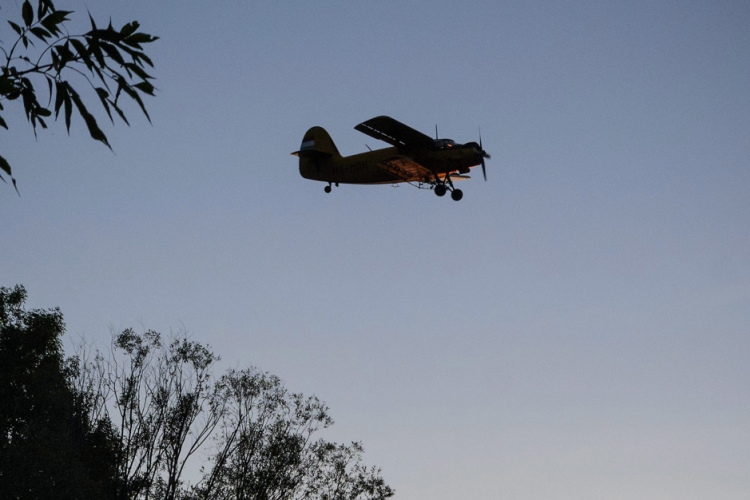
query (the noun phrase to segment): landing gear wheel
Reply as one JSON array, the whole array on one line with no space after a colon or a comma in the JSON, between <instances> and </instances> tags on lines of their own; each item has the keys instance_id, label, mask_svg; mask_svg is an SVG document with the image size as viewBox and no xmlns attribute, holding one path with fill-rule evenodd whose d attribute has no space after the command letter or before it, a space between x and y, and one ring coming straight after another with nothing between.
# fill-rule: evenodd
<instances>
[{"instance_id":1,"label":"landing gear wheel","mask_svg":"<svg viewBox=\"0 0 750 500\"><path fill-rule=\"evenodd\" d=\"M447 190L446 186L443 184L438 184L434 187L434 191L437 196L440 197L444 196L446 194Z\"/></svg>"},{"instance_id":2,"label":"landing gear wheel","mask_svg":"<svg viewBox=\"0 0 750 500\"><path fill-rule=\"evenodd\" d=\"M332 189L330 185L326 186L324 188L325 193L330 193Z\"/></svg>"},{"instance_id":3,"label":"landing gear wheel","mask_svg":"<svg viewBox=\"0 0 750 500\"><path fill-rule=\"evenodd\" d=\"M463 192L459 189L454 189L451 193L451 197L454 201L458 201L462 199L463 195Z\"/></svg>"}]
</instances>

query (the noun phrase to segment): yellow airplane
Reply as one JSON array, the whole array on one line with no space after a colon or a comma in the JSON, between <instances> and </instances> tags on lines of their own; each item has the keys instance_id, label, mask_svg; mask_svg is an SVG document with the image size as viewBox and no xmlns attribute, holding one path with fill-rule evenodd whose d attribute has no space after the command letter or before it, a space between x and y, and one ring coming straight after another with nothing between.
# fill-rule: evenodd
<instances>
[{"instance_id":1,"label":"yellow airplane","mask_svg":"<svg viewBox=\"0 0 750 500\"><path fill-rule=\"evenodd\" d=\"M324 191L330 194L332 183L337 186L341 183L358 184L393 184L405 182L420 188L432 189L437 196L444 196L449 189L452 199L458 201L463 197L462 191L454 187L453 181L469 179L470 168L480 165L486 182L485 158L491 158L482 148L481 141L459 144L450 139L434 139L388 116L378 116L357 125L354 129L388 143L393 147L342 157L326 130L317 126L310 128L304 136L299 150L291 154L299 157L300 173L304 178L327 182Z\"/></svg>"}]
</instances>

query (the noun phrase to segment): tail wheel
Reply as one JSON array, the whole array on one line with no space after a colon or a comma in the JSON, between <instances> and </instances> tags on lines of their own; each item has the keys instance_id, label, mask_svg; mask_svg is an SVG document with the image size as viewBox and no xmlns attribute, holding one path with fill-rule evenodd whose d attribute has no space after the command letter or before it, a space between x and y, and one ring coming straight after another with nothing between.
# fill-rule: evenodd
<instances>
[{"instance_id":1,"label":"tail wheel","mask_svg":"<svg viewBox=\"0 0 750 500\"><path fill-rule=\"evenodd\" d=\"M325 193L330 193L332 189L331 186L332 185L327 185L329 186L325 186L324 189Z\"/></svg>"}]
</instances>

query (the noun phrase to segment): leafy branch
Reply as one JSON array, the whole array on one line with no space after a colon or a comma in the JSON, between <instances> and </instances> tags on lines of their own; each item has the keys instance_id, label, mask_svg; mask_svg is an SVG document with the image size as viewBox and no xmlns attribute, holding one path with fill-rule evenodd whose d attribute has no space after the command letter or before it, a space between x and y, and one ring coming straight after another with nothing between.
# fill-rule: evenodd
<instances>
[{"instance_id":1,"label":"leafy branch","mask_svg":"<svg viewBox=\"0 0 750 500\"><path fill-rule=\"evenodd\" d=\"M128 126L130 124L121 106L121 97L125 96L136 102L149 121L150 117L140 94L154 95L153 77L148 73L154 64L144 51L143 45L153 42L159 38L139 31L140 23L133 21L116 30L110 22L106 28L99 28L89 13L91 30L81 35L69 35L65 25L73 11L57 10L51 0L39 0L36 11L28 0L24 0L21 10L21 23L7 20L16 38L7 52L0 41L0 50L6 60L0 69L0 111L4 112L3 101L22 101L25 114L36 135L38 126L47 129L46 120L53 116L56 121L62 112L68 134L74 109L82 117L92 138L111 148L109 141L71 81L70 76L77 75L83 78L94 92L110 120L114 124L113 110ZM6 182L3 172L9 177L17 191L17 186L8 161L0 154L0 179ZM47 83L47 103L40 99L34 84ZM8 129L7 123L0 113L0 127ZM38 54L33 59L31 53L36 50ZM35 42L44 48L37 49Z\"/></svg>"}]
</instances>

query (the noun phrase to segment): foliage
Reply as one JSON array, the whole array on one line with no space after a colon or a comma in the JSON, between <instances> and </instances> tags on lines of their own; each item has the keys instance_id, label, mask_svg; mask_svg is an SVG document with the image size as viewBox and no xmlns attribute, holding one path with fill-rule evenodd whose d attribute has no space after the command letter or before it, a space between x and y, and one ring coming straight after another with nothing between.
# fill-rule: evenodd
<instances>
[{"instance_id":1,"label":"foliage","mask_svg":"<svg viewBox=\"0 0 750 500\"><path fill-rule=\"evenodd\" d=\"M117 465L117 480L118 498L176 498L180 484L180 479L188 460L206 440L217 423L217 413L209 383L211 376L209 369L217 358L203 346L185 339L173 339L163 345L160 334L151 331L139 336L131 330L125 330L114 339L108 359L98 352L90 359L90 352L82 348L79 353L83 368L75 379L76 388L90 403L94 415L104 415L117 423L119 455Z\"/></svg>"},{"instance_id":2,"label":"foliage","mask_svg":"<svg viewBox=\"0 0 750 500\"><path fill-rule=\"evenodd\" d=\"M0 490L3 499L50 498L75 499L94 498L126 500L168 499L173 500L232 499L283 500L383 500L394 495L376 468L363 466L361 443L337 444L318 437L319 433L333 424L326 405L316 397L288 392L279 378L256 369L232 369L216 379L211 372L218 358L208 347L180 335L163 340L158 332L148 331L139 335L129 328L114 336L107 354L80 342L75 357L64 358L60 339L65 329L60 310L25 310L26 290L18 285L12 289L0 288ZM204 460L202 468L193 463L198 456ZM192 468L191 485L185 472Z\"/></svg>"},{"instance_id":3,"label":"foliage","mask_svg":"<svg viewBox=\"0 0 750 500\"><path fill-rule=\"evenodd\" d=\"M252 369L238 371L230 370L217 384L218 394L225 410L211 459L213 466L194 490L199 498L231 499L238 498L277 499L382 499L390 497L393 493L379 475L379 469L368 469L361 465L362 446L358 442L350 445L336 444L320 439L314 440L313 435L333 424L327 408L318 398L289 393L277 377Z\"/></svg>"},{"instance_id":4,"label":"foliage","mask_svg":"<svg viewBox=\"0 0 750 500\"><path fill-rule=\"evenodd\" d=\"M23 1L19 23L8 19L8 24L13 31L13 42L4 44L0 39L0 46L5 62L0 69L0 112L4 111L3 101L22 101L26 117L36 134L38 127L47 128L46 120L53 116L56 120L62 112L68 133L75 109L84 121L91 137L111 148L106 136L85 104L71 77L79 77L77 81L85 81L93 90L113 124L113 111L128 125L128 120L121 106L121 97L126 96L136 102L149 121L149 117L140 94L154 95L154 88L146 69L153 66L151 59L144 53L143 45L154 41L158 38L139 31L140 26L137 20L126 24L116 31L110 22L106 28L99 28L89 14L91 29L83 35L70 35L65 24L73 12L56 9L52 0L38 0L37 9L33 8L29 0ZM10 163L0 154L0 177L4 182L3 171L16 187ZM8 129L7 123L0 114L0 127ZM46 83L46 94L38 94L38 88Z\"/></svg>"},{"instance_id":5,"label":"foliage","mask_svg":"<svg viewBox=\"0 0 750 500\"><path fill-rule=\"evenodd\" d=\"M65 330L60 310L25 310L26 290L17 285L14 289L0 288L0 416L0 490L3 499L58 498L65 499L112 498L114 491L115 440L110 423L107 419L91 420L83 400L77 396L68 382L77 376L77 365L63 358L60 338Z\"/></svg>"},{"instance_id":6,"label":"foliage","mask_svg":"<svg viewBox=\"0 0 750 500\"><path fill-rule=\"evenodd\" d=\"M394 494L380 476L380 469L362 466L362 448L360 444L342 445L314 438L317 433L333 424L327 408L317 397L288 392L279 378L253 368L229 371L217 379L212 378L211 368L218 359L209 348L184 337L172 337L165 343L159 333L150 330L139 336L130 328L114 336L110 352L106 356L81 344L78 357L82 366L75 379L76 390L87 396L93 415L111 419L119 430L118 498L139 499L239 499L382 500ZM184 478L188 463L197 455L208 457L195 484L189 486Z\"/></svg>"}]
</instances>

